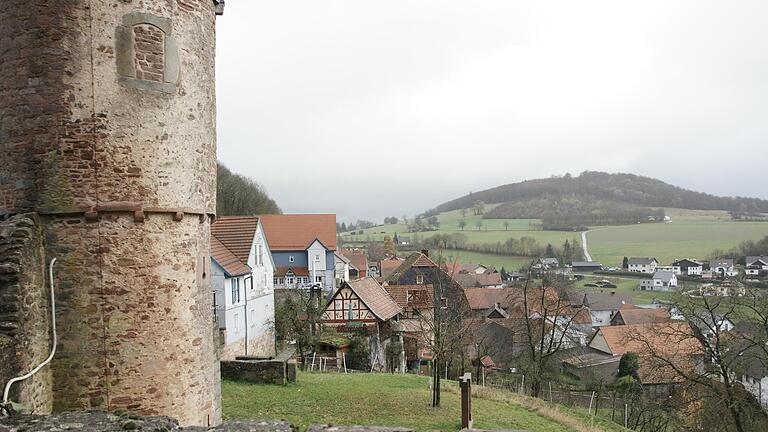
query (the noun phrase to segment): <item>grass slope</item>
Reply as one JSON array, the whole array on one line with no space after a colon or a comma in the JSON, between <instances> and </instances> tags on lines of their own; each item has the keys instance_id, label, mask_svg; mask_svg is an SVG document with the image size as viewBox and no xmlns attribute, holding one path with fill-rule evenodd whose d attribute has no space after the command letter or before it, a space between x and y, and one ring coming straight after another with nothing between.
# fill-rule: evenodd
<instances>
[{"instance_id":1,"label":"grass slope","mask_svg":"<svg viewBox=\"0 0 768 432\"><path fill-rule=\"evenodd\" d=\"M418 430L458 430L460 425L460 395L453 385L442 393L443 403L439 409L431 408L427 377L409 375L365 374L321 374L299 373L298 383L285 386L259 385L240 382L224 381L222 385L223 410L225 419L248 418L271 418L288 420L304 431L310 424L367 425L412 427ZM491 397L473 398L474 427L485 429L524 429L533 432L562 432L574 430L616 431L624 429L612 424L602 423L599 428L587 429L587 421L581 414L562 408L552 408L537 399L522 403L523 398L496 394Z\"/></svg>"}]
</instances>

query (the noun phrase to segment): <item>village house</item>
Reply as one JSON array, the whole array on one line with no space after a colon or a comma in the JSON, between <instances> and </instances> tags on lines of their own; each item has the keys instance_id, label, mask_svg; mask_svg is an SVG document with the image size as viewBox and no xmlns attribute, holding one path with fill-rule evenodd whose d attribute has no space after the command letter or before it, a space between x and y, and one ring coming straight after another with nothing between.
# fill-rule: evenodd
<instances>
[{"instance_id":1,"label":"village house","mask_svg":"<svg viewBox=\"0 0 768 432\"><path fill-rule=\"evenodd\" d=\"M545 270L551 269L559 267L559 262L557 258L551 257L547 257L543 258L539 258L534 266L534 268Z\"/></svg>"},{"instance_id":2,"label":"village house","mask_svg":"<svg viewBox=\"0 0 768 432\"><path fill-rule=\"evenodd\" d=\"M700 345L686 321L670 321L664 322L600 327L589 342L589 347L602 353L619 357L630 351L638 355L639 364L638 375L641 383L645 388L658 395L669 393L673 387L683 381L682 377L675 369L692 372L703 371L703 358Z\"/></svg>"},{"instance_id":3,"label":"village house","mask_svg":"<svg viewBox=\"0 0 768 432\"><path fill-rule=\"evenodd\" d=\"M413 253L393 272L385 280L384 288L403 310L401 322L403 334L403 341L407 362L408 369L418 369L422 363L431 360L432 356L426 345L424 327L430 320L437 301L441 308L456 311L461 315L470 315L468 303L461 286L439 265L430 259L428 251L424 250L420 253Z\"/></svg>"},{"instance_id":4,"label":"village house","mask_svg":"<svg viewBox=\"0 0 768 432\"><path fill-rule=\"evenodd\" d=\"M355 249L342 248L340 252L344 256L350 261L350 280L361 279L368 276L368 261L366 251L362 249L354 248Z\"/></svg>"},{"instance_id":5,"label":"village house","mask_svg":"<svg viewBox=\"0 0 768 432\"><path fill-rule=\"evenodd\" d=\"M275 265L274 283L275 289L307 289L312 287L330 292L335 288L336 272L335 258L336 246L336 216L332 214L294 214L292 215L265 215L260 217Z\"/></svg>"},{"instance_id":6,"label":"village house","mask_svg":"<svg viewBox=\"0 0 768 432\"><path fill-rule=\"evenodd\" d=\"M406 259L394 256L393 256L383 258L378 264L379 272L379 278L386 278L400 266Z\"/></svg>"},{"instance_id":7,"label":"village house","mask_svg":"<svg viewBox=\"0 0 768 432\"><path fill-rule=\"evenodd\" d=\"M587 307L590 312L593 327L606 326L610 324L611 317L618 311L623 308L634 307L630 293L612 291L607 293L603 292L583 292L572 295L570 300L572 305L576 307Z\"/></svg>"},{"instance_id":8,"label":"village house","mask_svg":"<svg viewBox=\"0 0 768 432\"><path fill-rule=\"evenodd\" d=\"M677 275L690 276L701 276L703 272L703 263L687 258L679 260L675 260L672 264L673 273Z\"/></svg>"},{"instance_id":9,"label":"village house","mask_svg":"<svg viewBox=\"0 0 768 432\"><path fill-rule=\"evenodd\" d=\"M664 308L625 308L616 312L611 319L610 326L624 325L647 324L665 322L671 320L669 311Z\"/></svg>"},{"instance_id":10,"label":"village house","mask_svg":"<svg viewBox=\"0 0 768 432\"><path fill-rule=\"evenodd\" d=\"M768 256L747 256L745 259L745 275L753 277L768 277Z\"/></svg>"},{"instance_id":11,"label":"village house","mask_svg":"<svg viewBox=\"0 0 768 432\"><path fill-rule=\"evenodd\" d=\"M340 287L342 282L350 281L351 261L343 255L338 252L334 254L335 271L336 287Z\"/></svg>"},{"instance_id":12,"label":"village house","mask_svg":"<svg viewBox=\"0 0 768 432\"><path fill-rule=\"evenodd\" d=\"M735 269L734 260L729 258L727 259L723 258L719 258L711 261L710 265L710 269L714 275L723 278L730 277L734 277L738 275L738 273Z\"/></svg>"},{"instance_id":13,"label":"village house","mask_svg":"<svg viewBox=\"0 0 768 432\"><path fill-rule=\"evenodd\" d=\"M640 289L644 291L670 291L677 287L678 283L676 275L670 271L656 271L651 279L645 279L640 282Z\"/></svg>"},{"instance_id":14,"label":"village house","mask_svg":"<svg viewBox=\"0 0 768 432\"><path fill-rule=\"evenodd\" d=\"M641 273L654 274L659 263L656 258L650 257L630 257L628 260L628 272L637 272Z\"/></svg>"},{"instance_id":15,"label":"village house","mask_svg":"<svg viewBox=\"0 0 768 432\"><path fill-rule=\"evenodd\" d=\"M321 318L323 325L336 328L339 332L347 332L366 337L370 348L371 364L386 369L386 359L385 350L391 339L396 333L399 338L399 332L393 332L399 327L390 325L390 320L397 320L403 310L379 283L372 276L360 279L342 283L340 288L335 292L326 305Z\"/></svg>"},{"instance_id":16,"label":"village house","mask_svg":"<svg viewBox=\"0 0 768 432\"><path fill-rule=\"evenodd\" d=\"M274 265L260 219L254 216L234 216L232 217L219 217L211 226L211 271L215 312L224 345L221 356L225 360L240 356L270 357L275 355L275 339L271 324L274 320L274 292L273 277Z\"/></svg>"}]
</instances>

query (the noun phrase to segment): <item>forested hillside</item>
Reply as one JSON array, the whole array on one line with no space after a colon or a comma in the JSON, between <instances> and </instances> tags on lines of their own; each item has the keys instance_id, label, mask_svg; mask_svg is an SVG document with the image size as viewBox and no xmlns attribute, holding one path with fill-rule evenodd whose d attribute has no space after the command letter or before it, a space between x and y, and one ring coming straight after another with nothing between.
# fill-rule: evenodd
<instances>
[{"instance_id":1,"label":"forested hillside","mask_svg":"<svg viewBox=\"0 0 768 432\"><path fill-rule=\"evenodd\" d=\"M217 177L217 213L219 216L240 215L253 215L282 213L275 201L270 198L265 190L254 180L239 174L233 173L226 167L218 162Z\"/></svg>"},{"instance_id":2,"label":"forested hillside","mask_svg":"<svg viewBox=\"0 0 768 432\"><path fill-rule=\"evenodd\" d=\"M568 229L583 225L606 224L618 224L648 221L650 216L657 220L664 215L654 209L666 207L674 208L729 211L737 218L750 218L761 213L768 213L768 200L737 197L721 197L680 188L655 179L631 174L614 174L587 171L576 177L568 175L557 177L524 181L469 194L437 206L435 211L440 212L476 207L478 203L504 203L485 214L485 218L540 218L553 229Z\"/></svg>"}]
</instances>

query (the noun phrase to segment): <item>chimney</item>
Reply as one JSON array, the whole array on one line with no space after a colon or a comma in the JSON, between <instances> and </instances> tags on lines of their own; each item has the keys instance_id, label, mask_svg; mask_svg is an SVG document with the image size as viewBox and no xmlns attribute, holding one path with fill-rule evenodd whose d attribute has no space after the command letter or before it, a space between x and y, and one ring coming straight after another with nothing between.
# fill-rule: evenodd
<instances>
[{"instance_id":1,"label":"chimney","mask_svg":"<svg viewBox=\"0 0 768 432\"><path fill-rule=\"evenodd\" d=\"M427 257L429 257L429 250L425 249L423 249L422 248L421 253Z\"/></svg>"}]
</instances>

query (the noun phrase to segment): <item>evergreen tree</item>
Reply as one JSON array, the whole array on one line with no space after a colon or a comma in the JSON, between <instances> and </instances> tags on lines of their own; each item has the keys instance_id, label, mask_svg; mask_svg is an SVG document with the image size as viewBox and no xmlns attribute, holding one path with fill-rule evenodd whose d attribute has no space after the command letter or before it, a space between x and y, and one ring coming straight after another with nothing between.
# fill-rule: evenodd
<instances>
[{"instance_id":1,"label":"evergreen tree","mask_svg":"<svg viewBox=\"0 0 768 432\"><path fill-rule=\"evenodd\" d=\"M617 377L622 378L620 377L630 376L634 378L635 380L639 380L638 373L639 365L638 354L631 352L626 352L621 358L619 363Z\"/></svg>"},{"instance_id":2,"label":"evergreen tree","mask_svg":"<svg viewBox=\"0 0 768 432\"><path fill-rule=\"evenodd\" d=\"M545 249L545 256L548 258L555 258L556 256L553 246L551 244L547 244L546 248Z\"/></svg>"},{"instance_id":3,"label":"evergreen tree","mask_svg":"<svg viewBox=\"0 0 768 432\"><path fill-rule=\"evenodd\" d=\"M389 235L385 235L383 242L383 250L384 256L395 256L396 252L395 245L392 239Z\"/></svg>"},{"instance_id":4,"label":"evergreen tree","mask_svg":"<svg viewBox=\"0 0 768 432\"><path fill-rule=\"evenodd\" d=\"M627 269L629 265L628 261L628 257L624 256L622 262L622 268Z\"/></svg>"}]
</instances>

